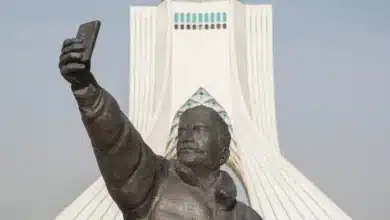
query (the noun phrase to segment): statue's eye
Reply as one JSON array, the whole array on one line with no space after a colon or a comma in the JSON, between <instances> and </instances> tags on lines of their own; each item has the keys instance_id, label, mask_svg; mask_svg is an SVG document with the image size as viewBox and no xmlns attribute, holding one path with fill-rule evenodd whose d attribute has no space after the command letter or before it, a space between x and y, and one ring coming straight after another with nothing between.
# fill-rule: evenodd
<instances>
[{"instance_id":1,"label":"statue's eye","mask_svg":"<svg viewBox=\"0 0 390 220\"><path fill-rule=\"evenodd\" d=\"M195 125L194 127L193 125L193 130L195 131L199 131L197 132L202 131L207 131L207 127L205 126L199 125Z\"/></svg>"},{"instance_id":2,"label":"statue's eye","mask_svg":"<svg viewBox=\"0 0 390 220\"><path fill-rule=\"evenodd\" d=\"M179 128L178 131L178 135L181 136L185 131L185 129L183 128Z\"/></svg>"}]
</instances>

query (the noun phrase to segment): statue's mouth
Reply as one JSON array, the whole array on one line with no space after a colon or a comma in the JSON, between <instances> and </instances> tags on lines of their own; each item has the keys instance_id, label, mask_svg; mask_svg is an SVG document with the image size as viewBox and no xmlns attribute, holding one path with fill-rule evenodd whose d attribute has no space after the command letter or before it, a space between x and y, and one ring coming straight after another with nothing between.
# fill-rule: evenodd
<instances>
[{"instance_id":1,"label":"statue's mouth","mask_svg":"<svg viewBox=\"0 0 390 220\"><path fill-rule=\"evenodd\" d=\"M183 144L180 148L179 146L178 153L202 153L203 151L197 147L196 148L195 144L191 143L187 143Z\"/></svg>"},{"instance_id":2,"label":"statue's mouth","mask_svg":"<svg viewBox=\"0 0 390 220\"><path fill-rule=\"evenodd\" d=\"M194 148L183 148L178 151L180 152L193 152L196 151L194 152L200 151L198 149Z\"/></svg>"}]
</instances>

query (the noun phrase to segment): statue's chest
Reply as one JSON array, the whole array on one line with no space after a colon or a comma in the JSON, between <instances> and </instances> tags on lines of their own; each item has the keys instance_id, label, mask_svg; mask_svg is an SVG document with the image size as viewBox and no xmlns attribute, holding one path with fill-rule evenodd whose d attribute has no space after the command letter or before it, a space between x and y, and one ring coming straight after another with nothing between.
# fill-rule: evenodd
<instances>
[{"instance_id":1,"label":"statue's chest","mask_svg":"<svg viewBox=\"0 0 390 220\"><path fill-rule=\"evenodd\" d=\"M173 178L169 178L166 180L164 180L160 186L160 189L150 214L151 214L149 219L158 220L206 220L211 219L214 212L213 202L209 197L211 196L199 189L186 184L180 181L177 181Z\"/></svg>"}]
</instances>

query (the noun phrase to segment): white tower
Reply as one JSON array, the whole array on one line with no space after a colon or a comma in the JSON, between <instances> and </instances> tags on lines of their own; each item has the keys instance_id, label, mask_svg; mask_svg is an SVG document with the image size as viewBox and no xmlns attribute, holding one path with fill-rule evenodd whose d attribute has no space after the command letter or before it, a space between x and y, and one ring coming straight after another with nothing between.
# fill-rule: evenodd
<instances>
[{"instance_id":1,"label":"white tower","mask_svg":"<svg viewBox=\"0 0 390 220\"><path fill-rule=\"evenodd\" d=\"M231 153L228 165L238 177L243 185L251 207L267 220L350 220L351 218L334 204L331 200L306 178L280 154L278 145L274 98L272 36L272 7L268 5L247 5L235 0L194 1L169 1L162 2L156 6L137 6L130 9L131 46L130 65L130 119L148 144L158 154L174 158L177 132L178 117L185 109L199 105L206 105L218 111L229 125L232 136ZM57 220L84 219L123 219L118 208L109 196L102 179L101 177L57 217Z\"/></svg>"}]
</instances>

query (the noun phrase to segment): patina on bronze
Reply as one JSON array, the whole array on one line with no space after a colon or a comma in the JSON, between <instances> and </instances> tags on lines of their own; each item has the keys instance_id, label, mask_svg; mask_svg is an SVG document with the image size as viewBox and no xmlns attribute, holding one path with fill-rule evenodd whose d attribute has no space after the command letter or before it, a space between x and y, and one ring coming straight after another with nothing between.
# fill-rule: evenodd
<instances>
[{"instance_id":1,"label":"patina on bronze","mask_svg":"<svg viewBox=\"0 0 390 220\"><path fill-rule=\"evenodd\" d=\"M125 220L147 219L152 220L201 220L205 219L220 220L258 220L262 219L253 209L236 200L236 187L231 177L219 168L229 159L229 145L231 137L227 125L215 110L202 106L189 109L182 114L179 125L177 151L177 159L170 160L155 154L145 142L124 113L120 109L115 99L97 83L90 71L90 63L85 63L82 56L84 49L82 40L73 38L64 41L59 64L61 74L71 85L72 92L77 101L82 120L89 135L98 164L109 193L122 212Z\"/></svg>"}]
</instances>

